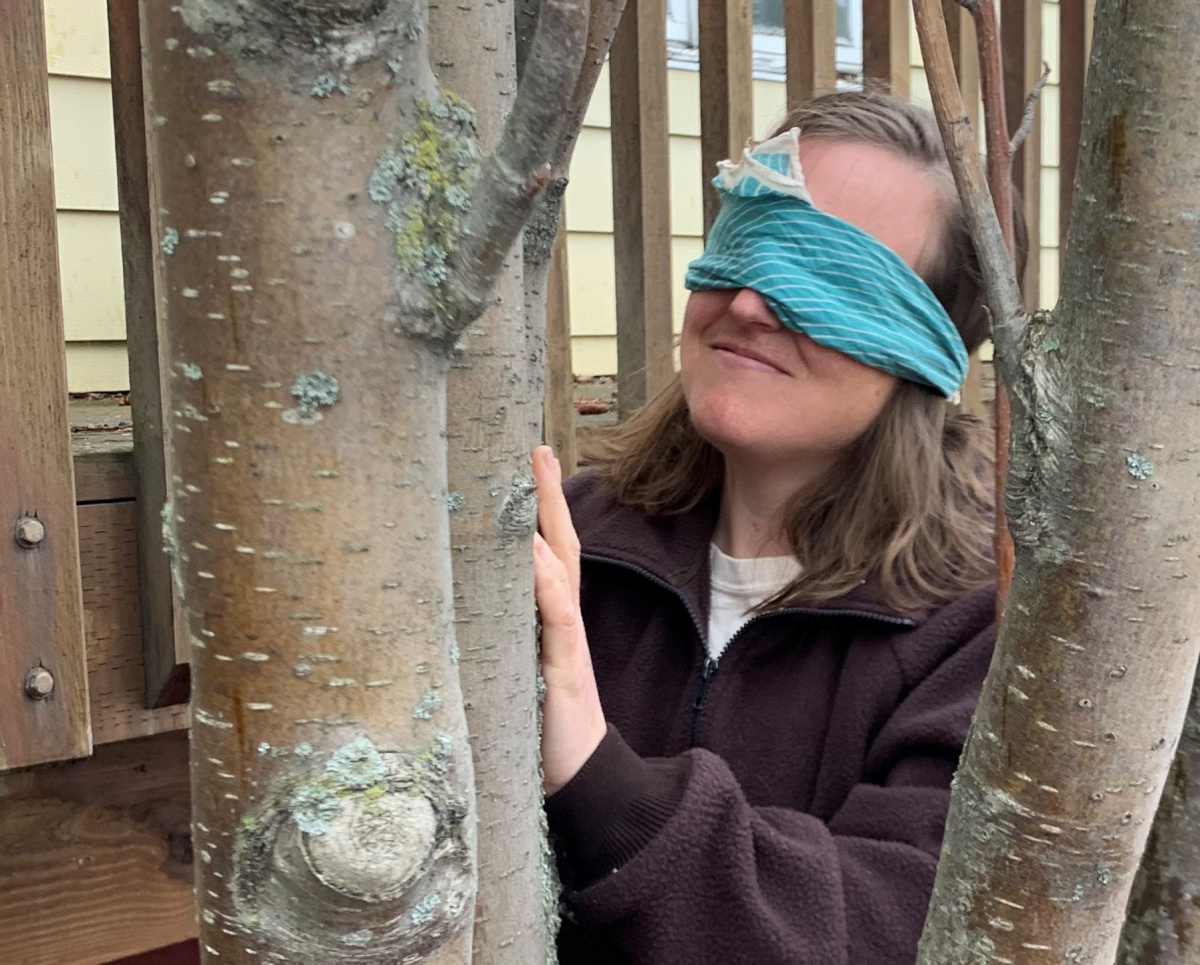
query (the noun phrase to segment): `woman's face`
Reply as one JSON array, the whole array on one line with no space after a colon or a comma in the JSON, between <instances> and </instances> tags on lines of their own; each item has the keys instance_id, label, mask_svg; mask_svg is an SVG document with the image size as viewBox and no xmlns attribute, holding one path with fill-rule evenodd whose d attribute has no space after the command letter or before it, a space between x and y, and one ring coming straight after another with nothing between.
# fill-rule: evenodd
<instances>
[{"instance_id":1,"label":"woman's face","mask_svg":"<svg viewBox=\"0 0 1200 965\"><path fill-rule=\"evenodd\" d=\"M759 294L750 289L692 293L686 307L681 344L681 377L690 412L699 432L730 459L822 467L832 464L876 419L896 387L898 379L784 327ZM889 150L859 143L820 140L801 143L800 159L815 206L868 232L919 272L936 258L947 188L914 162Z\"/></svg>"}]
</instances>

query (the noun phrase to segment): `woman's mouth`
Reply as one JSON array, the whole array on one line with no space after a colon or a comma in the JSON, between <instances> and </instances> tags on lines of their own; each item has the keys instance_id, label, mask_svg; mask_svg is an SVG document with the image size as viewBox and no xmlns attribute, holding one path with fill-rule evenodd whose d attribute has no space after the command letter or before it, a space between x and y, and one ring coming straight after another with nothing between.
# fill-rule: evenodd
<instances>
[{"instance_id":1,"label":"woman's mouth","mask_svg":"<svg viewBox=\"0 0 1200 965\"><path fill-rule=\"evenodd\" d=\"M788 374L780 367L759 354L743 347L725 343L713 345L713 350L720 363L733 367L775 375Z\"/></svg>"}]
</instances>

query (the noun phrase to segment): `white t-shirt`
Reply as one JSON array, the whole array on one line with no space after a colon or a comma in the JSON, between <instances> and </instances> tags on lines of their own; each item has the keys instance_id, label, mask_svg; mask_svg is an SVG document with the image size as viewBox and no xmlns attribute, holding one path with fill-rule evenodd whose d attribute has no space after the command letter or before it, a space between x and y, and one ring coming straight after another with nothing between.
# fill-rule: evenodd
<instances>
[{"instance_id":1,"label":"white t-shirt","mask_svg":"<svg viewBox=\"0 0 1200 965\"><path fill-rule=\"evenodd\" d=\"M748 620L748 612L777 593L798 576L801 568L798 560L793 556L740 559L728 556L712 543L710 550L711 589L708 644L708 653L711 660L717 661L730 640Z\"/></svg>"}]
</instances>

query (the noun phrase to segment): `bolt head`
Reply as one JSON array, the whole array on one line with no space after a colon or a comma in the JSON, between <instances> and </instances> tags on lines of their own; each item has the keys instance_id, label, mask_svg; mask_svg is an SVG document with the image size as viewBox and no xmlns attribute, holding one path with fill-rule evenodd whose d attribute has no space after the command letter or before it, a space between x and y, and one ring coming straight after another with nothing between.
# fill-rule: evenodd
<instances>
[{"instance_id":1,"label":"bolt head","mask_svg":"<svg viewBox=\"0 0 1200 965\"><path fill-rule=\"evenodd\" d=\"M25 692L31 699L40 700L47 698L53 691L55 682L51 673L45 667L36 667L28 671L25 682Z\"/></svg>"},{"instance_id":2,"label":"bolt head","mask_svg":"<svg viewBox=\"0 0 1200 965\"><path fill-rule=\"evenodd\" d=\"M17 543L24 548L32 548L37 546L45 539L45 526L40 520L34 517L26 516L18 519L14 532L14 536Z\"/></svg>"}]
</instances>

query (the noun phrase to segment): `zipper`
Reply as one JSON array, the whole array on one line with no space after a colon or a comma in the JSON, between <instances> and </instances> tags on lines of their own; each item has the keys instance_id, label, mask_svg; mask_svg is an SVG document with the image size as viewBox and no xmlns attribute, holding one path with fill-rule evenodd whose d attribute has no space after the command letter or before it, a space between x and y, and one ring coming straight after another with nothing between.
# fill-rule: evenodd
<instances>
[{"instance_id":1,"label":"zipper","mask_svg":"<svg viewBox=\"0 0 1200 965\"><path fill-rule=\"evenodd\" d=\"M705 654L705 658L693 699L689 742L689 746L695 747L698 723L711 685L718 668L718 661L707 654L707 635L698 615L685 596L674 586L642 567L609 557L581 552L581 560L607 564L636 573L675 596L683 605L690 617ZM812 607L788 607L753 616L742 625L729 640L722 652L727 652L737 639L746 629L764 618L782 615L835 616L867 619L889 625L911 627L916 623L908 618L879 614L871 611L851 609L824 609Z\"/></svg>"},{"instance_id":2,"label":"zipper","mask_svg":"<svg viewBox=\"0 0 1200 965\"><path fill-rule=\"evenodd\" d=\"M696 747L696 735L699 717L704 705L711 682L718 668L718 661L707 655L701 670L701 674L692 704L692 710L689 743L690 747Z\"/></svg>"}]
</instances>

